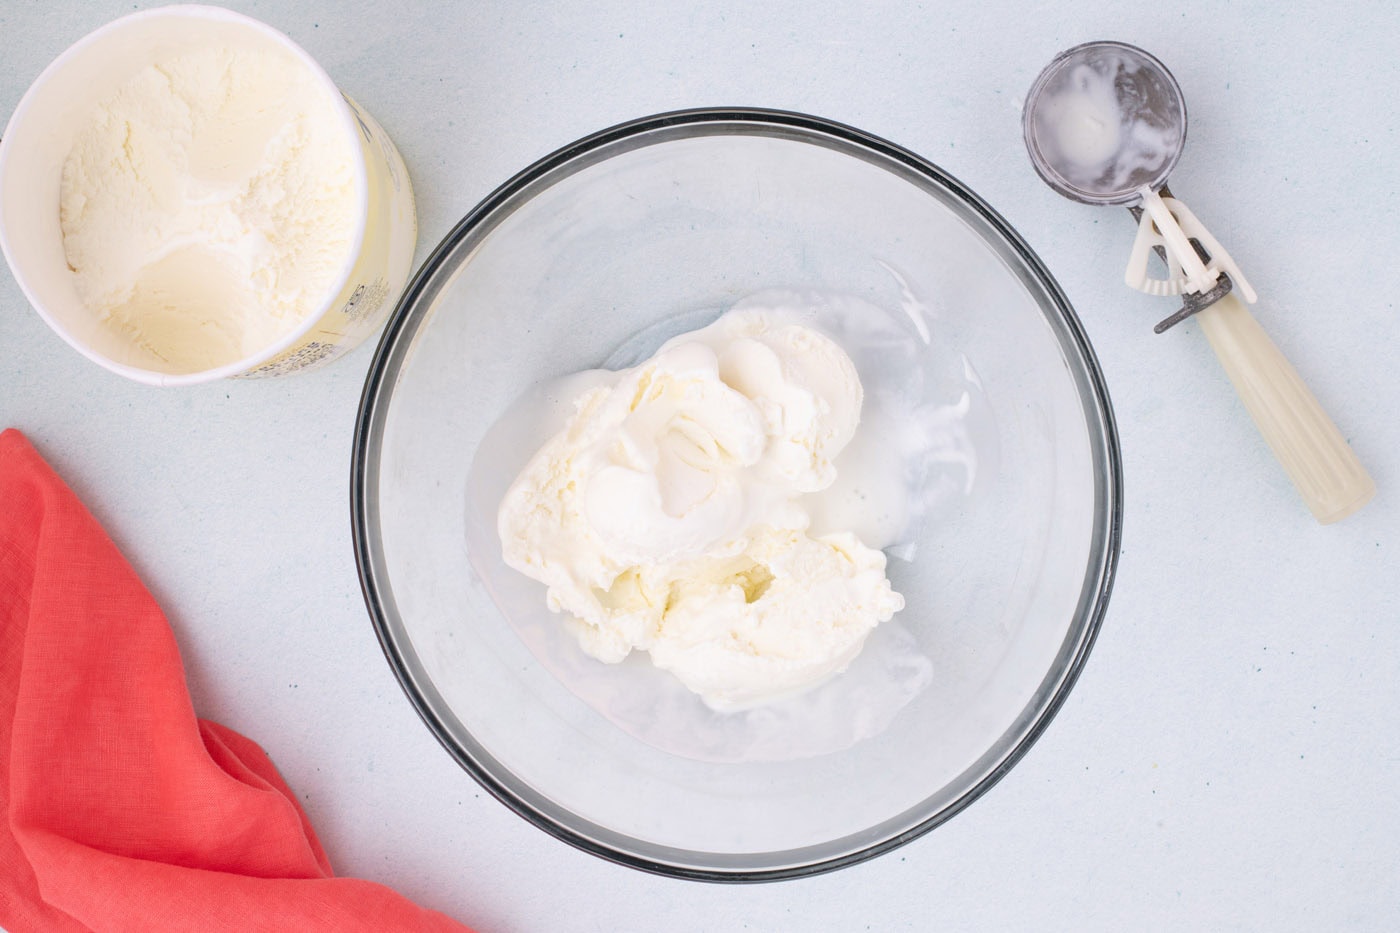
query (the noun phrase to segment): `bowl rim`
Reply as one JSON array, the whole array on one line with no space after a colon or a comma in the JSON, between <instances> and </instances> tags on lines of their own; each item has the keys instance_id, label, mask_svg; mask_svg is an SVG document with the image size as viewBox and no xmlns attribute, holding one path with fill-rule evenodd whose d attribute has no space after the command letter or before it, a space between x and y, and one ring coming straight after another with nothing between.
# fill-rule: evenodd
<instances>
[{"instance_id":1,"label":"bowl rim","mask_svg":"<svg viewBox=\"0 0 1400 933\"><path fill-rule=\"evenodd\" d=\"M367 372L354 430L350 483L352 541L363 595L378 641L397 680L420 718L453 759L496 799L539 829L579 849L612 862L662 876L710 882L743 883L774 881L821 874L874 858L918 838L955 816L993 787L1030 749L1059 711L1080 674L1101 627L1116 574L1122 535L1122 465L1115 419L1102 372L1083 327L1061 288L1036 254L999 214L957 179L914 152L846 124L798 112L752 107L707 107L664 112L619 123L572 142L539 159L496 188L455 224L416 271L388 320ZM529 187L567 163L628 138L679 126L713 130L725 122L740 127L770 126L801 134L828 137L869 150L931 181L981 218L1014 253L1047 296L1083 369L1077 374L1095 465L1095 519L1078 611L1083 620L1071 626L1054 664L1010 731L1031 715L1019 738L982 776L946 805L901 832L890 833L844 854L774 867L736 869L680 863L689 850L669 849L680 856L672 863L610 845L568 826L516 792L456 741L418 686L388 620L387 585L376 569L377 504L368 493L377 485L380 445L395 373L420 298L461 242ZM599 836L632 838L600 826ZM800 855L800 849L754 855ZM993 747L972 765L970 772L997 749ZM1053 690L1042 700L1043 687L1054 679ZM665 846L643 843L658 852Z\"/></svg>"}]
</instances>

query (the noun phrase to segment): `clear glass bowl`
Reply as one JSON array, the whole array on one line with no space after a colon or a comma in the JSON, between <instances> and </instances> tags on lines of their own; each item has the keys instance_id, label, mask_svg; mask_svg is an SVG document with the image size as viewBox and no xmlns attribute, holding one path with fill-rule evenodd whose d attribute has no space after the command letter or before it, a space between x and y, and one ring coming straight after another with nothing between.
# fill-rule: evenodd
<instances>
[{"instance_id":1,"label":"clear glass bowl","mask_svg":"<svg viewBox=\"0 0 1400 933\"><path fill-rule=\"evenodd\" d=\"M1109 400L1090 346L1067 300L1035 255L999 215L949 175L910 152L848 127L798 114L752 110L701 110L659 115L606 130L551 154L506 183L461 220L418 272L386 329L367 379L353 452L352 507L356 551L368 608L389 661L423 720L457 761L496 797L542 829L597 855L645 870L714 881L766 880L829 870L887 851L940 824L988 789L1023 755L1063 701L1085 660L1104 613L1120 543L1121 467ZM979 429L988 454L973 494L952 498L921 531L912 561L890 560L890 577L908 605L896 618L928 670L918 692L872 735L818 755L717 761L671 750L607 716L499 607L511 604L480 545L494 531L466 482L483 436L511 403L538 382L652 349L678 328L752 293L774 288L823 288L897 311L913 294L929 307L937 339L980 385L987 412ZM568 647L572 639L561 624L540 637Z\"/></svg>"}]
</instances>

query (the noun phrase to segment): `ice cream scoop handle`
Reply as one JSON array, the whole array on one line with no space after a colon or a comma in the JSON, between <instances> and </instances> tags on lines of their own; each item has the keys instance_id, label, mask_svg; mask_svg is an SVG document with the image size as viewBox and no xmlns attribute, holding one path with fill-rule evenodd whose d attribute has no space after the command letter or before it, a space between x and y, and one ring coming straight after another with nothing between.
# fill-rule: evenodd
<instances>
[{"instance_id":1,"label":"ice cream scoop handle","mask_svg":"<svg viewBox=\"0 0 1400 933\"><path fill-rule=\"evenodd\" d=\"M1200 312L1197 318L1219 360L1263 436L1317 520L1323 524L1335 522L1353 513L1373 497L1376 485L1302 379L1236 295L1230 294Z\"/></svg>"}]
</instances>

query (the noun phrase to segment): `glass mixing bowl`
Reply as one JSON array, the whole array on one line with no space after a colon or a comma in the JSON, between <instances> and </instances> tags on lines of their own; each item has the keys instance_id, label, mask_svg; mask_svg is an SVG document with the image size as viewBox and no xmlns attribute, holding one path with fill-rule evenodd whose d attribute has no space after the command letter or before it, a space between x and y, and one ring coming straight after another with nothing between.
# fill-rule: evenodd
<instances>
[{"instance_id":1,"label":"glass mixing bowl","mask_svg":"<svg viewBox=\"0 0 1400 933\"><path fill-rule=\"evenodd\" d=\"M352 506L356 553L367 603L386 656L419 714L451 755L491 793L535 825L587 851L643 870L708 880L755 881L826 871L887 851L940 824L986 791L1021 757L1058 709L1081 669L1105 611L1119 548L1121 508L1120 460L1109 400L1088 340L1065 297L1035 255L999 215L952 177L912 153L855 129L804 115L758 110L701 110L659 115L605 130L547 156L502 186L460 221L418 272L387 327L367 378L353 451ZM745 295L773 288L825 289L898 314L917 306L940 351L926 357L978 393L979 475L944 501L888 574L908 606L875 634L850 671L795 702L795 713L755 713L752 721L800 731L860 705L848 683L882 689L880 661L895 643L921 670L896 710L842 742L796 750L708 755L676 725L714 715L665 693L667 676L640 660L611 667L581 656L559 618L533 628L513 616L519 591L543 605L543 588L503 568L493 550L494 501L478 502L468 482L475 459L503 453L493 425L513 402L542 380L646 355L673 333L704 323ZM585 682L596 670L620 701L639 700L618 713ZM649 708L671 725L652 734L637 717ZM520 464L531 450L506 451Z\"/></svg>"}]
</instances>

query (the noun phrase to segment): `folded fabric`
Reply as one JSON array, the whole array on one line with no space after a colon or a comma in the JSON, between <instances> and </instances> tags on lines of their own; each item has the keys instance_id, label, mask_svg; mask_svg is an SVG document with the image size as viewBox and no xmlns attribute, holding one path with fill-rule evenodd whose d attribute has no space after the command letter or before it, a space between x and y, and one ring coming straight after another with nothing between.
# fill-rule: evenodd
<instances>
[{"instance_id":1,"label":"folded fabric","mask_svg":"<svg viewBox=\"0 0 1400 933\"><path fill-rule=\"evenodd\" d=\"M0 433L0 799L9 820L0 832L0 923L9 931L223 930L460 931L466 929L440 913L420 908L383 885L335 876L307 818L265 753L249 738L194 716L173 634L156 603L98 523L18 431Z\"/></svg>"}]
</instances>

